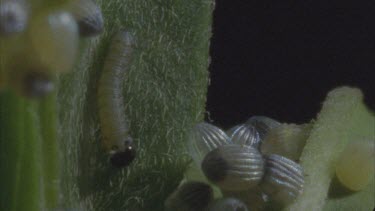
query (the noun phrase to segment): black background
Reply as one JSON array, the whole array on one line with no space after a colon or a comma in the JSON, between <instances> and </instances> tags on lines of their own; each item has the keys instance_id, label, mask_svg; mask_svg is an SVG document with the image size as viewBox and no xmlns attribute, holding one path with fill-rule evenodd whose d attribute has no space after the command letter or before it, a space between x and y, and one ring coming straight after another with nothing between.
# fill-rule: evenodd
<instances>
[{"instance_id":1,"label":"black background","mask_svg":"<svg viewBox=\"0 0 375 211\"><path fill-rule=\"evenodd\" d=\"M373 71L375 71L375 0L361 1L330 1L322 0L284 1L276 0L272 1L252 0L242 1L218 0L214 11L213 34L210 52L212 61L210 67L211 83L208 90L207 111L206 120L211 121L220 126L227 127L246 121L251 115L265 115L286 122L304 123L315 117L328 91L342 85L348 85L360 88L365 94L365 101L374 111L375 107L375 80Z\"/></svg>"}]
</instances>

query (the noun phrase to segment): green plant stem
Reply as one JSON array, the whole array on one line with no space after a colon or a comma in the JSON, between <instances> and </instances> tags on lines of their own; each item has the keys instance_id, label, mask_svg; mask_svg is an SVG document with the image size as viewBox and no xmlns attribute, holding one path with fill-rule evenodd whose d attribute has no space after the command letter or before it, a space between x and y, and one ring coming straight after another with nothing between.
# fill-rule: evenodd
<instances>
[{"instance_id":1,"label":"green plant stem","mask_svg":"<svg viewBox=\"0 0 375 211\"><path fill-rule=\"evenodd\" d=\"M0 96L0 120L1 146L0 150L1 160L0 168L2 173L0 181L0 187L2 187L0 198L0 202L1 210L17 211L22 210L39 211L42 206L40 187L40 164L41 160L40 155L40 140L38 136L35 122L37 122L37 116L35 112L35 104L25 100L12 94L7 93Z\"/></svg>"},{"instance_id":2,"label":"green plant stem","mask_svg":"<svg viewBox=\"0 0 375 211\"><path fill-rule=\"evenodd\" d=\"M60 173L59 152L57 140L57 122L56 97L56 93L51 93L48 97L42 100L41 101L38 108L38 112L40 117L40 127L42 142L41 140L42 162L42 186L44 187L45 205L46 209L52 209L57 207L59 202L60 188Z\"/></svg>"}]
</instances>

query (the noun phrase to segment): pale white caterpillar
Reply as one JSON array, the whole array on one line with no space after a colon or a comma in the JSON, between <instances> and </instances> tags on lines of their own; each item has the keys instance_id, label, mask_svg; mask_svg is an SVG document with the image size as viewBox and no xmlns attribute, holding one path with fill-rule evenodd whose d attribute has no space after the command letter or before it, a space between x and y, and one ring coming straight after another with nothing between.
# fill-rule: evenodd
<instances>
[{"instance_id":1,"label":"pale white caterpillar","mask_svg":"<svg viewBox=\"0 0 375 211\"><path fill-rule=\"evenodd\" d=\"M100 7L92 0L74 0L71 4L69 4L68 9L76 20L78 25L79 31L80 36L87 37L91 36L95 36L99 34L103 31L104 25L104 23L102 13Z\"/></svg>"},{"instance_id":2,"label":"pale white caterpillar","mask_svg":"<svg viewBox=\"0 0 375 211\"><path fill-rule=\"evenodd\" d=\"M100 123L101 124L102 140L104 146L110 155L110 162L117 167L121 167L129 165L135 157L135 150L133 145L133 141L129 134L129 127L124 110L123 85L124 78L129 68L129 63L133 48L134 41L132 35L126 31L119 31L113 38L109 50L109 52L105 60L102 74L99 81L98 92L98 103Z\"/></svg>"}]
</instances>

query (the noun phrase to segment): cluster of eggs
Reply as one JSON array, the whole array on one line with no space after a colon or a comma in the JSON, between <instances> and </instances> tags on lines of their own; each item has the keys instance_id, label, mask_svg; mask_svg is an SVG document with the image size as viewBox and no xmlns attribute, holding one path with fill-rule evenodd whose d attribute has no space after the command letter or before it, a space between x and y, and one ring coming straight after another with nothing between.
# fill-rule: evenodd
<instances>
[{"instance_id":1,"label":"cluster of eggs","mask_svg":"<svg viewBox=\"0 0 375 211\"><path fill-rule=\"evenodd\" d=\"M195 208L190 210L262 210L269 201L279 207L284 207L291 203L302 193L304 184L304 178L303 171L300 165L296 162L300 156L304 143L303 128L305 125L282 124L270 118L262 116L254 116L245 123L234 127L225 132L219 128L209 123L199 123L192 129L189 141L189 152L195 162L201 169L208 180L215 185L219 187L224 197L219 200L211 200L208 202L193 203L203 206L199 209ZM189 191L185 190L181 193L182 189L187 189L191 184L187 183L176 190L167 201L166 206L171 207L172 202L176 202L175 198L182 195L187 196ZM292 140L302 146L294 147L292 151L285 140L291 137L295 137L297 133L298 140ZM206 192L206 198L210 195L208 190L201 192ZM176 203L180 205L184 203Z\"/></svg>"},{"instance_id":2,"label":"cluster of eggs","mask_svg":"<svg viewBox=\"0 0 375 211\"><path fill-rule=\"evenodd\" d=\"M302 194L304 187L304 175L302 167L298 164L299 159L311 129L311 124L296 125L280 123L270 118L262 116L253 116L245 123L224 131L210 123L199 123L193 128L189 141L189 152L195 163L203 172L206 178L220 189L224 198L214 200L211 185L200 182L185 182L172 193L165 203L167 210L195 211L239 211L273 209L281 209L294 202L297 197ZM336 176L343 186L352 191L360 191L367 187L374 175L375 169L375 141L357 141L350 142L341 154L335 167Z\"/></svg>"},{"instance_id":3,"label":"cluster of eggs","mask_svg":"<svg viewBox=\"0 0 375 211\"><path fill-rule=\"evenodd\" d=\"M53 8L38 9L28 1L24 0L0 0L0 52L2 56L2 60L0 66L0 91L8 87L14 89L22 95L29 97L41 97L52 91L54 86L52 79L54 74L63 73L70 71L74 63L78 50L79 37L91 37L100 34L103 30L103 19L101 10L97 4L92 0L74 0L70 1L65 5L57 9Z\"/></svg>"}]
</instances>

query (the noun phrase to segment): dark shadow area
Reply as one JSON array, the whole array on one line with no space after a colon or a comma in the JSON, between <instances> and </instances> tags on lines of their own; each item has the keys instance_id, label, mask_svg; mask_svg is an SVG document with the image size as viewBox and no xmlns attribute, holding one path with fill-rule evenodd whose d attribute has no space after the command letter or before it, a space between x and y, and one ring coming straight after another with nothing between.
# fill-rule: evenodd
<instances>
[{"instance_id":1,"label":"dark shadow area","mask_svg":"<svg viewBox=\"0 0 375 211\"><path fill-rule=\"evenodd\" d=\"M346 2L338 1L329 2L321 0L315 1L231 1L217 0L216 9L214 13L213 36L211 42L211 52L212 62L210 68L211 82L208 92L207 110L210 118L217 124L223 127L227 127L245 121L252 115L265 115L286 122L302 123L314 118L319 111L328 91L339 86L346 85L360 88L364 92L366 102L372 110L375 110L375 79L374 75L375 67L375 30L373 22L375 18L375 4L372 0Z\"/></svg>"},{"instance_id":2,"label":"dark shadow area","mask_svg":"<svg viewBox=\"0 0 375 211\"><path fill-rule=\"evenodd\" d=\"M350 190L342 185L336 176L332 179L329 190L328 195L329 198L342 198L355 193L355 192Z\"/></svg>"}]
</instances>

